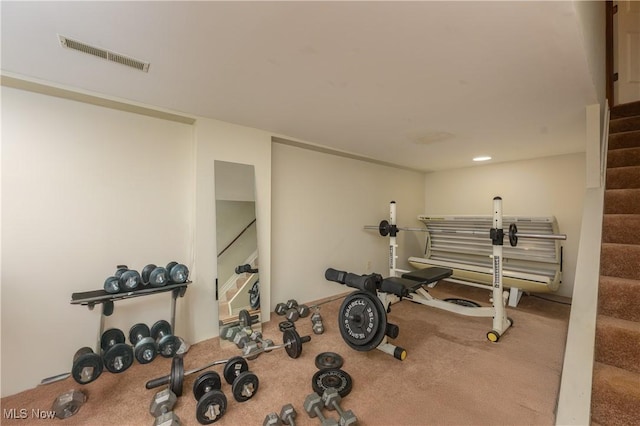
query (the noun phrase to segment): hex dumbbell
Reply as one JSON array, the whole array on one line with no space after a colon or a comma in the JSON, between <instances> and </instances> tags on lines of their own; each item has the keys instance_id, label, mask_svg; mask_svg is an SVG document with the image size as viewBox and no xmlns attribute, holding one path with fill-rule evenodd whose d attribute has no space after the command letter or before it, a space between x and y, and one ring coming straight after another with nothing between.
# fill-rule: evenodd
<instances>
[{"instance_id":1,"label":"hex dumbbell","mask_svg":"<svg viewBox=\"0 0 640 426\"><path fill-rule=\"evenodd\" d=\"M209 371L202 374L194 381L193 388L194 398L198 401L196 405L196 417L200 424L210 424L220 419L225 413L227 405L227 398L221 390L221 380L219 374L213 371Z\"/></svg>"},{"instance_id":2,"label":"hex dumbbell","mask_svg":"<svg viewBox=\"0 0 640 426\"><path fill-rule=\"evenodd\" d=\"M319 418L322 426L339 426L338 422L334 419L325 417L322 412L323 403L321 397L317 393L313 393L306 396L304 403L304 408L310 418Z\"/></svg>"},{"instance_id":3,"label":"hex dumbbell","mask_svg":"<svg viewBox=\"0 0 640 426\"><path fill-rule=\"evenodd\" d=\"M231 358L227 361L223 370L223 375L228 384L232 384L232 393L237 402L244 402L252 398L257 393L259 386L259 378L252 372L248 371L248 365L246 360L241 356Z\"/></svg>"},{"instance_id":4,"label":"hex dumbbell","mask_svg":"<svg viewBox=\"0 0 640 426\"><path fill-rule=\"evenodd\" d=\"M273 412L269 413L269 415L268 413L263 422L263 426L280 426L283 424L281 419L280 418L277 413Z\"/></svg>"},{"instance_id":5,"label":"hex dumbbell","mask_svg":"<svg viewBox=\"0 0 640 426\"><path fill-rule=\"evenodd\" d=\"M282 408L280 413L280 417L285 425L294 426L295 426L295 420L297 413L295 409L292 404L285 404Z\"/></svg>"},{"instance_id":6,"label":"hex dumbbell","mask_svg":"<svg viewBox=\"0 0 640 426\"><path fill-rule=\"evenodd\" d=\"M149 411L151 415L155 417L154 426L180 426L180 418L172 411L177 401L177 397L171 390L167 388L156 393L150 405Z\"/></svg>"},{"instance_id":7,"label":"hex dumbbell","mask_svg":"<svg viewBox=\"0 0 640 426\"><path fill-rule=\"evenodd\" d=\"M149 363L155 359L158 353L158 347L156 342L150 335L149 327L146 324L140 323L131 327L129 334L129 340L134 346L134 355L137 361L141 364Z\"/></svg>"},{"instance_id":8,"label":"hex dumbbell","mask_svg":"<svg viewBox=\"0 0 640 426\"><path fill-rule=\"evenodd\" d=\"M126 370L132 365L134 357L133 348L125 343L125 337L123 331L113 328L105 331L101 337L101 346L103 353L103 359L105 368L112 373L120 373Z\"/></svg>"},{"instance_id":9,"label":"hex dumbbell","mask_svg":"<svg viewBox=\"0 0 640 426\"><path fill-rule=\"evenodd\" d=\"M153 339L157 342L159 355L169 358L173 357L181 345L180 339L172 334L171 325L165 320L160 320L152 325L150 332Z\"/></svg>"},{"instance_id":10,"label":"hex dumbbell","mask_svg":"<svg viewBox=\"0 0 640 426\"><path fill-rule=\"evenodd\" d=\"M326 408L330 410L336 410L340 416L339 420L340 426L349 426L357 424L357 418L352 410L343 410L340 405L341 397L338 392L336 388L330 387L323 392L322 399Z\"/></svg>"},{"instance_id":11,"label":"hex dumbbell","mask_svg":"<svg viewBox=\"0 0 640 426\"><path fill-rule=\"evenodd\" d=\"M322 334L324 331L324 327L321 314L317 311L312 314L311 319L312 325L313 323L312 329L315 335L316 334Z\"/></svg>"},{"instance_id":12,"label":"hex dumbbell","mask_svg":"<svg viewBox=\"0 0 640 426\"><path fill-rule=\"evenodd\" d=\"M101 375L104 365L101 355L97 354L89 347L82 347L76 351L73 358L71 374L75 381L80 384L87 384L97 379Z\"/></svg>"}]
</instances>

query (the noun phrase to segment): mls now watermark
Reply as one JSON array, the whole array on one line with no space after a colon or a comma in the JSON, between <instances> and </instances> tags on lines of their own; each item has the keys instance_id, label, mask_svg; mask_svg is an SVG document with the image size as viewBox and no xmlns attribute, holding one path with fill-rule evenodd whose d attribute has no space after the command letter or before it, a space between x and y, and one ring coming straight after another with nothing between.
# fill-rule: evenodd
<instances>
[{"instance_id":1,"label":"mls now watermark","mask_svg":"<svg viewBox=\"0 0 640 426\"><path fill-rule=\"evenodd\" d=\"M3 418L8 419L53 419L56 415L55 411L51 410L32 409L30 410L24 408L20 409L14 408L9 409L3 409Z\"/></svg>"}]
</instances>

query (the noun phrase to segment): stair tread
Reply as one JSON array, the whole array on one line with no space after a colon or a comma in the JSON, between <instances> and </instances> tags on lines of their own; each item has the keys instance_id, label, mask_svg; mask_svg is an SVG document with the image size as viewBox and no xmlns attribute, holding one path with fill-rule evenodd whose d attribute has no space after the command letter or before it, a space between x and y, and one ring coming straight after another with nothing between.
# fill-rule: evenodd
<instances>
[{"instance_id":1,"label":"stair tread","mask_svg":"<svg viewBox=\"0 0 640 426\"><path fill-rule=\"evenodd\" d=\"M598 292L598 314L633 321L640 321L640 280L629 279L605 276L600 276Z\"/></svg>"},{"instance_id":2,"label":"stair tread","mask_svg":"<svg viewBox=\"0 0 640 426\"><path fill-rule=\"evenodd\" d=\"M608 327L613 327L623 329L632 332L640 334L640 322L622 319L606 315L598 314L597 317L596 323Z\"/></svg>"},{"instance_id":3,"label":"stair tread","mask_svg":"<svg viewBox=\"0 0 640 426\"><path fill-rule=\"evenodd\" d=\"M630 117L640 115L640 101L636 101L627 103L616 105L611 108L610 117L611 119L615 119L623 117Z\"/></svg>"},{"instance_id":4,"label":"stair tread","mask_svg":"<svg viewBox=\"0 0 640 426\"><path fill-rule=\"evenodd\" d=\"M640 130L640 116L633 116L629 117L623 117L619 118L611 119L609 125L609 134L615 134L635 130Z\"/></svg>"},{"instance_id":5,"label":"stair tread","mask_svg":"<svg viewBox=\"0 0 640 426\"><path fill-rule=\"evenodd\" d=\"M594 364L594 382L605 381L610 383L614 382L618 385L617 387L628 391L628 394L636 398L640 399L640 374L607 364L595 361Z\"/></svg>"},{"instance_id":6,"label":"stair tread","mask_svg":"<svg viewBox=\"0 0 640 426\"><path fill-rule=\"evenodd\" d=\"M598 362L594 362L593 373L591 416L592 424L613 425L637 425L640 417L640 374Z\"/></svg>"}]
</instances>

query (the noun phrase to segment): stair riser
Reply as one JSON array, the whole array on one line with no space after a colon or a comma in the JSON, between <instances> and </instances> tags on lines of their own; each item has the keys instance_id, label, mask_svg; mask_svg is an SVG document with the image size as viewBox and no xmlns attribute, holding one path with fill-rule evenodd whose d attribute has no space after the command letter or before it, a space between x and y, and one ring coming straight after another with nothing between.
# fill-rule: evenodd
<instances>
[{"instance_id":1,"label":"stair riser","mask_svg":"<svg viewBox=\"0 0 640 426\"><path fill-rule=\"evenodd\" d=\"M607 167L608 169L620 167L635 166L640 165L640 147L634 147L632 148L626 148L622 149L610 150L607 155Z\"/></svg>"},{"instance_id":2,"label":"stair riser","mask_svg":"<svg viewBox=\"0 0 640 426\"><path fill-rule=\"evenodd\" d=\"M640 166L630 166L626 167L612 168L607 170L606 181L606 189L621 189L640 188Z\"/></svg>"},{"instance_id":3,"label":"stair riser","mask_svg":"<svg viewBox=\"0 0 640 426\"><path fill-rule=\"evenodd\" d=\"M638 425L638 420L640 417L640 399L626 393L621 392L609 383L602 381L595 381L592 389L591 422L606 426Z\"/></svg>"},{"instance_id":4,"label":"stair riser","mask_svg":"<svg viewBox=\"0 0 640 426\"><path fill-rule=\"evenodd\" d=\"M640 115L640 101L639 101L629 103L615 106L611 108L610 119L615 119L625 117L630 117Z\"/></svg>"},{"instance_id":5,"label":"stair riser","mask_svg":"<svg viewBox=\"0 0 640 426\"><path fill-rule=\"evenodd\" d=\"M604 215L603 221L602 238L602 243L631 244L640 244L640 215Z\"/></svg>"},{"instance_id":6,"label":"stair riser","mask_svg":"<svg viewBox=\"0 0 640 426\"><path fill-rule=\"evenodd\" d=\"M600 275L623 278L627 279L640 280L640 268L637 266L640 265L640 245L628 245L603 243L601 249Z\"/></svg>"},{"instance_id":7,"label":"stair riser","mask_svg":"<svg viewBox=\"0 0 640 426\"><path fill-rule=\"evenodd\" d=\"M605 190L604 209L604 214L640 214L640 189L617 189L613 190Z\"/></svg>"},{"instance_id":8,"label":"stair riser","mask_svg":"<svg viewBox=\"0 0 640 426\"><path fill-rule=\"evenodd\" d=\"M609 133L612 134L631 131L640 130L640 116L633 117L628 117L617 119L611 120L609 126Z\"/></svg>"},{"instance_id":9,"label":"stair riser","mask_svg":"<svg viewBox=\"0 0 640 426\"><path fill-rule=\"evenodd\" d=\"M602 276L600 280L598 294L598 314L630 321L640 322L640 291L640 281L619 279Z\"/></svg>"},{"instance_id":10,"label":"stair riser","mask_svg":"<svg viewBox=\"0 0 640 426\"><path fill-rule=\"evenodd\" d=\"M640 374L640 331L601 325L599 320L596 326L595 352L594 356L596 361Z\"/></svg>"}]
</instances>

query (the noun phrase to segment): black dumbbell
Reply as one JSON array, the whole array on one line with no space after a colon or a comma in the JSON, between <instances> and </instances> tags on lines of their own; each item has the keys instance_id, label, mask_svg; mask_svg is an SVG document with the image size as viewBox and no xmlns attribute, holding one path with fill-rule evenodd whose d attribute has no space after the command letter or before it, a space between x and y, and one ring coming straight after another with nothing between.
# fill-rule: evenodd
<instances>
[{"instance_id":1,"label":"black dumbbell","mask_svg":"<svg viewBox=\"0 0 640 426\"><path fill-rule=\"evenodd\" d=\"M168 283L169 279L168 271L163 267L159 267L154 264L148 264L142 269L141 280L143 285L150 285L153 287L160 287L164 286Z\"/></svg>"},{"instance_id":2,"label":"black dumbbell","mask_svg":"<svg viewBox=\"0 0 640 426\"><path fill-rule=\"evenodd\" d=\"M104 290L108 293L128 292L137 289L142 280L140 275L137 271L128 269L127 265L118 265L115 274L107 278L104 283Z\"/></svg>"},{"instance_id":3,"label":"black dumbbell","mask_svg":"<svg viewBox=\"0 0 640 426\"><path fill-rule=\"evenodd\" d=\"M181 345L180 339L172 334L171 324L164 320L160 320L152 325L150 332L153 339L157 342L159 354L167 358L173 357Z\"/></svg>"},{"instance_id":4,"label":"black dumbbell","mask_svg":"<svg viewBox=\"0 0 640 426\"><path fill-rule=\"evenodd\" d=\"M105 331L101 337L101 347L103 351L103 356L102 356L105 368L112 373L120 373L126 370L132 365L134 357L133 352L133 348L125 343L125 337L123 331L113 328Z\"/></svg>"},{"instance_id":5,"label":"black dumbbell","mask_svg":"<svg viewBox=\"0 0 640 426\"><path fill-rule=\"evenodd\" d=\"M200 424L210 424L220 419L225 413L227 405L227 398L221 390L221 379L217 372L210 371L202 374L195 380L193 387L194 398L198 401L196 405L196 418Z\"/></svg>"},{"instance_id":6,"label":"black dumbbell","mask_svg":"<svg viewBox=\"0 0 640 426\"><path fill-rule=\"evenodd\" d=\"M276 305L275 312L276 314L282 316L284 316L287 312L288 309L285 303L279 303Z\"/></svg>"},{"instance_id":7,"label":"black dumbbell","mask_svg":"<svg viewBox=\"0 0 640 426\"><path fill-rule=\"evenodd\" d=\"M258 377L253 373L249 371L247 362L243 357L237 356L228 360L223 370L223 375L228 384L232 384L232 393L237 402L244 402L252 398L257 393L259 385Z\"/></svg>"},{"instance_id":8,"label":"black dumbbell","mask_svg":"<svg viewBox=\"0 0 640 426\"><path fill-rule=\"evenodd\" d=\"M151 337L149 328L146 324L140 323L131 327L129 334L129 340L134 346L134 354L137 361L141 364L149 363L155 359L158 353L158 349L156 341Z\"/></svg>"},{"instance_id":9,"label":"black dumbbell","mask_svg":"<svg viewBox=\"0 0 640 426\"><path fill-rule=\"evenodd\" d=\"M80 384L87 384L97 379L103 371L104 365L102 358L89 347L83 347L78 349L74 355L73 360L71 374L75 381Z\"/></svg>"},{"instance_id":10,"label":"black dumbbell","mask_svg":"<svg viewBox=\"0 0 640 426\"><path fill-rule=\"evenodd\" d=\"M188 278L189 271L186 265L178 263L174 261L167 264L166 269L168 273L170 283L180 284L186 282Z\"/></svg>"}]
</instances>

